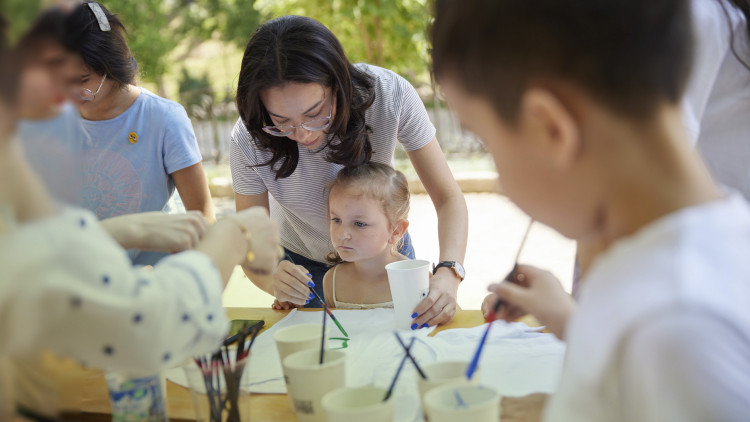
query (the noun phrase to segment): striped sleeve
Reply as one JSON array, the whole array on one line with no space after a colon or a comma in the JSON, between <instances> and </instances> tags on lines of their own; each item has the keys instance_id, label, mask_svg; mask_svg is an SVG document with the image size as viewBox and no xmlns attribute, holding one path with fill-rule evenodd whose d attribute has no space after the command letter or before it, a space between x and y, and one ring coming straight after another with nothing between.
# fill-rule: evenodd
<instances>
[{"instance_id":1,"label":"striped sleeve","mask_svg":"<svg viewBox=\"0 0 750 422\"><path fill-rule=\"evenodd\" d=\"M255 148L251 144L252 140L250 135L244 126L241 119L238 120L233 129L231 137L230 164L232 176L232 184L234 192L243 195L255 195L264 193L268 190L254 165L258 165Z\"/></svg>"},{"instance_id":2,"label":"striped sleeve","mask_svg":"<svg viewBox=\"0 0 750 422\"><path fill-rule=\"evenodd\" d=\"M394 85L394 98L401 99L394 104L399 108L395 110L398 121L398 131L397 136L399 141L407 152L414 151L426 146L436 135L436 129L430 120L425 107L414 87L405 79L399 75L394 74L395 78Z\"/></svg>"}]
</instances>

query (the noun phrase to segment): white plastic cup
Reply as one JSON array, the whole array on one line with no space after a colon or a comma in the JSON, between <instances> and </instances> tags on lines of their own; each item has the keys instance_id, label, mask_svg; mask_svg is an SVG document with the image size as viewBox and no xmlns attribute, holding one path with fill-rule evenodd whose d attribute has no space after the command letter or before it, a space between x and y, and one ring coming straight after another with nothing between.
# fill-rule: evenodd
<instances>
[{"instance_id":1,"label":"white plastic cup","mask_svg":"<svg viewBox=\"0 0 750 422\"><path fill-rule=\"evenodd\" d=\"M168 421L166 410L166 378L161 374L146 376L135 376L120 372L108 371L105 376L109 393L113 422L132 422L136 421L159 422L164 422Z\"/></svg>"},{"instance_id":2,"label":"white plastic cup","mask_svg":"<svg viewBox=\"0 0 750 422\"><path fill-rule=\"evenodd\" d=\"M425 260L404 260L388 264L385 268L387 272L396 319L396 327L400 329L411 329L413 322L412 314L417 306L429 293L430 262Z\"/></svg>"},{"instance_id":3,"label":"white plastic cup","mask_svg":"<svg viewBox=\"0 0 750 422\"><path fill-rule=\"evenodd\" d=\"M296 352L286 357L282 362L285 375L285 380L292 408L296 414L299 422L322 422L326 421L326 415L321 403L323 396L330 391L343 387L345 383L345 353L335 350L327 350L324 355L324 363L320 364L320 348Z\"/></svg>"},{"instance_id":4,"label":"white plastic cup","mask_svg":"<svg viewBox=\"0 0 750 422\"><path fill-rule=\"evenodd\" d=\"M316 348L319 349L321 343L322 323L309 323L305 324L300 324L283 328L275 332L273 335L278 351L281 363L288 356L299 351ZM330 327L326 327L326 337L328 337Z\"/></svg>"},{"instance_id":5,"label":"white plastic cup","mask_svg":"<svg viewBox=\"0 0 750 422\"><path fill-rule=\"evenodd\" d=\"M421 367L427 378L427 379L418 378L418 387L422 408L425 409L425 405L424 398L427 392L435 388L448 384L469 384L478 385L479 381L478 370L469 382L466 377L466 372L469 362L463 361L439 361L422 365Z\"/></svg>"},{"instance_id":6,"label":"white plastic cup","mask_svg":"<svg viewBox=\"0 0 750 422\"><path fill-rule=\"evenodd\" d=\"M384 402L387 390L383 388L372 386L365 386L361 387L345 387L334 390L326 394L322 400L322 405L326 413L328 422L390 422L394 420L394 407L393 396Z\"/></svg>"},{"instance_id":7,"label":"white plastic cup","mask_svg":"<svg viewBox=\"0 0 750 422\"><path fill-rule=\"evenodd\" d=\"M430 390L425 396L426 412L430 422L453 422L459 420L477 422L498 422L500 415L500 396L497 391L489 387L463 383L456 384L450 383Z\"/></svg>"}]
</instances>

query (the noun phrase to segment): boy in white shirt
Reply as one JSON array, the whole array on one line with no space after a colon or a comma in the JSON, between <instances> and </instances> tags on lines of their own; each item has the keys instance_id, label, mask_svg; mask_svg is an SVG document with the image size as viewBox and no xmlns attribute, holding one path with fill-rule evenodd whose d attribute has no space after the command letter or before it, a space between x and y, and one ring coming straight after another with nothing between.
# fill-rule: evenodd
<instances>
[{"instance_id":1,"label":"boy in white shirt","mask_svg":"<svg viewBox=\"0 0 750 422\"><path fill-rule=\"evenodd\" d=\"M258 273L269 273L278 258L279 241L276 227L262 208L248 209L209 227L201 219L192 232L194 250L173 255L160 262L150 271L133 267L126 253L102 227L91 212L74 208L66 208L54 202L26 161L21 143L15 138L18 103L19 70L17 57L7 50L4 34L4 18L0 17L0 422L11 418L15 385L9 385L8 360L43 351L74 358L91 366L135 373L153 373L198 354L216 350L227 332L228 324L221 300L223 288L236 265L242 263Z\"/></svg>"},{"instance_id":2,"label":"boy in white shirt","mask_svg":"<svg viewBox=\"0 0 750 422\"><path fill-rule=\"evenodd\" d=\"M498 316L508 320L529 311L569 344L560 390L546 402L540 395L503 402L503 420L594 421L741 421L750 416L750 207L739 195L719 190L689 145L681 120L680 101L689 74L692 46L689 2L685 0L521 0L438 0L433 31L433 58L436 75L464 127L480 136L494 157L505 193L532 217L575 239L603 239L605 249L585 277L577 306L550 273L522 265L514 275L516 284L505 283L491 288L505 303Z\"/></svg>"}]
</instances>

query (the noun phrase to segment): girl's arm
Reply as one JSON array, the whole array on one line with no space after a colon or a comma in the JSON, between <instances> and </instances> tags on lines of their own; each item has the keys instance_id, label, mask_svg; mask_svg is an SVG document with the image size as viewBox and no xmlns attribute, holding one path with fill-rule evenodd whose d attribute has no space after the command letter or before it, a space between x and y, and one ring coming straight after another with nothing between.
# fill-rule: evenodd
<instances>
[{"instance_id":1,"label":"girl's arm","mask_svg":"<svg viewBox=\"0 0 750 422\"><path fill-rule=\"evenodd\" d=\"M216 219L206 176L201 162L174 172L171 175L182 200L187 210L193 210L200 211L209 223L213 223Z\"/></svg>"},{"instance_id":2,"label":"girl's arm","mask_svg":"<svg viewBox=\"0 0 750 422\"><path fill-rule=\"evenodd\" d=\"M448 166L437 139L433 138L425 147L409 152L408 155L419 177L434 205L437 214L440 251L439 261L456 261L463 264L466 250L468 230L468 213L464 197ZM447 322L452 319L457 307L457 291L460 280L450 268L440 268L430 281L430 293L415 310L419 315L414 322L421 326L424 322L433 325Z\"/></svg>"},{"instance_id":3,"label":"girl's arm","mask_svg":"<svg viewBox=\"0 0 750 422\"><path fill-rule=\"evenodd\" d=\"M326 305L330 308L336 308L333 299L333 271L334 267L329 269L324 276L323 280L324 286L324 298Z\"/></svg>"}]
</instances>

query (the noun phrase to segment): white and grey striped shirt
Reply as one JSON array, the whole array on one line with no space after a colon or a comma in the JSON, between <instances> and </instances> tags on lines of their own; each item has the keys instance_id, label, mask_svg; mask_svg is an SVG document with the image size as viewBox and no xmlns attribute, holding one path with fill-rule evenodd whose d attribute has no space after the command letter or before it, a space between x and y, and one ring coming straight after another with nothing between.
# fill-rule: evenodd
<instances>
[{"instance_id":1,"label":"white and grey striped shirt","mask_svg":"<svg viewBox=\"0 0 750 422\"><path fill-rule=\"evenodd\" d=\"M234 192L245 195L254 195L269 192L270 216L279 226L282 245L291 251L320 262L325 262L325 257L332 249L329 236L328 199L326 188L334 179L343 166L326 161L327 147L314 152L298 144L299 162L293 174L286 178L276 180L270 165L252 167L268 162L272 153L260 150L240 119L235 125L231 138L231 152L230 157ZM435 136L436 131L428 116L424 106L415 89L402 77L389 70L366 64L355 65L373 76L375 96L372 106L366 111L365 118L372 131L369 137L373 150L372 161L392 165L394 152L397 139L408 152L417 150L427 145Z\"/></svg>"}]
</instances>

